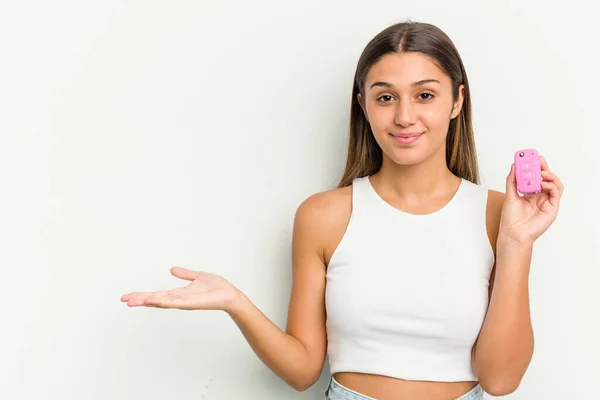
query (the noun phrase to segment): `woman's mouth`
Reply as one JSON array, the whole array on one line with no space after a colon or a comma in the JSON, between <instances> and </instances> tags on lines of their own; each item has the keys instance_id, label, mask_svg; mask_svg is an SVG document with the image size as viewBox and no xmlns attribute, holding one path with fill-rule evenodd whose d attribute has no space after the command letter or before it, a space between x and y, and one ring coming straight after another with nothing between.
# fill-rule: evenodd
<instances>
[{"instance_id":1,"label":"woman's mouth","mask_svg":"<svg viewBox=\"0 0 600 400\"><path fill-rule=\"evenodd\" d=\"M394 140L399 144L403 145L407 145L415 143L422 135L424 133L411 133L409 134L391 134Z\"/></svg>"}]
</instances>

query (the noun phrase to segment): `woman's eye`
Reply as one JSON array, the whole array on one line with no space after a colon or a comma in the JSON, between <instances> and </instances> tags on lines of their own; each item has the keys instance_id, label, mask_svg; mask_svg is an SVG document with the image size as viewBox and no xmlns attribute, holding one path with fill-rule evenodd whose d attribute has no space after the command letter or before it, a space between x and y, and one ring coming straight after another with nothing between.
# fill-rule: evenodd
<instances>
[{"instance_id":1,"label":"woman's eye","mask_svg":"<svg viewBox=\"0 0 600 400\"><path fill-rule=\"evenodd\" d=\"M389 102L387 101L381 101L380 99L385 98L389 98L393 97L389 95L385 95L380 97L376 100L384 103Z\"/></svg>"},{"instance_id":2,"label":"woman's eye","mask_svg":"<svg viewBox=\"0 0 600 400\"><path fill-rule=\"evenodd\" d=\"M433 94L428 93L424 92L419 95L419 98L422 100L430 100L435 97ZM393 98L393 96L389 95L383 95L377 99L378 102L385 103L390 102L390 100L388 100ZM380 100L383 99L386 98L386 100Z\"/></svg>"}]
</instances>

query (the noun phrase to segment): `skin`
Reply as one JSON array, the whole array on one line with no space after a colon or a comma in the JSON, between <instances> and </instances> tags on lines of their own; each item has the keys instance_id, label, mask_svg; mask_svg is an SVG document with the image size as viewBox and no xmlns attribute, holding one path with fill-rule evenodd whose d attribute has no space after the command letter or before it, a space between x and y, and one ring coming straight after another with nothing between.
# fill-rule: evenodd
<instances>
[{"instance_id":1,"label":"skin","mask_svg":"<svg viewBox=\"0 0 600 400\"><path fill-rule=\"evenodd\" d=\"M240 291L220 275L177 267L170 269L173 275L190 282L187 286L159 292L133 292L122 296L121 300L131 307L177 308L187 310L223 310L232 318L258 357L276 374L296 390L305 390L314 384L320 376L327 349L325 296L326 272L327 266L345 231L351 214L351 186L314 194L301 203L295 215L292 242L292 285L286 330L282 330L269 319ZM462 87L457 101L452 98L451 81L428 57L417 53L387 54L368 72L364 94L357 96L384 156L381 170L369 178L373 186L383 199L396 208L414 214L427 214L442 208L457 191L460 180L447 169L445 158L445 141L450 120L460 114L463 98ZM496 396L506 395L516 389L530 360L533 345L529 315L527 281L532 244L556 218L563 185L541 156L543 191L535 196L520 197L516 191L513 165L506 179L506 193L490 190L487 205L487 233L496 257L489 286L490 306L479 337L472 350L473 365L484 391ZM335 374L336 381L354 390L379 399L405 399L444 400L457 398L471 389L476 381L454 382L411 381L377 375L344 372ZM424 132L417 142L409 146L398 144L389 133ZM417 86L410 85L425 78L440 81ZM389 82L391 87L370 86L377 81Z\"/></svg>"}]
</instances>

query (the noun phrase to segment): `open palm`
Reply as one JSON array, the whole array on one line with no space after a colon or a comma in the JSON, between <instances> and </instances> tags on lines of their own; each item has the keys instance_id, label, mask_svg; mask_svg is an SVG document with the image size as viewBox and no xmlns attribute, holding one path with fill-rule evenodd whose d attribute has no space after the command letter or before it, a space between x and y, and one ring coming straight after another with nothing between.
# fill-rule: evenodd
<instances>
[{"instance_id":1,"label":"open palm","mask_svg":"<svg viewBox=\"0 0 600 400\"><path fill-rule=\"evenodd\" d=\"M165 291L145 292L133 292L122 296L121 301L126 302L129 307L141 306L163 308L174 308L186 310L225 310L239 297L239 291L229 282L224 278L218 275L204 272L194 271L179 267L172 267L170 273L176 277L192 282L185 286Z\"/></svg>"}]
</instances>

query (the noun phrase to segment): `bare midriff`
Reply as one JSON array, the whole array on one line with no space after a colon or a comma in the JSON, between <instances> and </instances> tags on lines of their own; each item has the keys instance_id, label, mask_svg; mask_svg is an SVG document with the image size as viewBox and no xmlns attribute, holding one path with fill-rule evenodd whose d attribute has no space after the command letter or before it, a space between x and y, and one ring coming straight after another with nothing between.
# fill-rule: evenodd
<instances>
[{"instance_id":1,"label":"bare midriff","mask_svg":"<svg viewBox=\"0 0 600 400\"><path fill-rule=\"evenodd\" d=\"M335 380L340 384L350 389L366 396L381 400L407 400L411 399L430 400L453 400L458 398L468 392L477 385L476 381L443 382L433 381L421 381L405 380L386 376L370 374L343 372L334 373Z\"/></svg>"}]
</instances>

